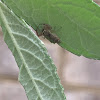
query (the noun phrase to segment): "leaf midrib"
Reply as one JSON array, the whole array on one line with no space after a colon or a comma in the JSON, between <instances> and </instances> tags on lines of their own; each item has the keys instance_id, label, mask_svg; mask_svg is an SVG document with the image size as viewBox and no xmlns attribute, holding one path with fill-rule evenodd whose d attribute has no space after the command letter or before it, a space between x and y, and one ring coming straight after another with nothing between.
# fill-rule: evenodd
<instances>
[{"instance_id":1,"label":"leaf midrib","mask_svg":"<svg viewBox=\"0 0 100 100\"><path fill-rule=\"evenodd\" d=\"M21 60L22 60L25 67L30 77L31 78L34 85L40 98L42 99L40 100L43 100L42 95L41 95L37 85L34 80L33 78L32 80L32 75L29 69L28 68L27 64L26 63L22 54L19 49L19 47L15 39L14 40L14 35L13 37L12 32L10 28L6 19L5 15L4 15L2 10L0 6L0 16L6 28L6 29L11 37L12 41L13 41L14 45L15 46L17 51L21 58ZM1 1L0 3L2 4ZM3 6L4 6L4 5L3 4Z\"/></svg>"}]
</instances>

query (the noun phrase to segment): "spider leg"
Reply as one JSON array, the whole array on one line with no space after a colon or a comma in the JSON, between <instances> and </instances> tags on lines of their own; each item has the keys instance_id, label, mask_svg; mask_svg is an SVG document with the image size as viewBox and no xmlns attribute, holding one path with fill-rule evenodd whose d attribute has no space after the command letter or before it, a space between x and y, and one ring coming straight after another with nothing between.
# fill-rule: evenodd
<instances>
[{"instance_id":1,"label":"spider leg","mask_svg":"<svg viewBox=\"0 0 100 100\"><path fill-rule=\"evenodd\" d=\"M36 34L38 37L43 35L43 33L41 31L40 35L36 29Z\"/></svg>"},{"instance_id":2,"label":"spider leg","mask_svg":"<svg viewBox=\"0 0 100 100\"><path fill-rule=\"evenodd\" d=\"M40 24L37 26L36 33L38 37L43 35L43 32L40 32L39 34L38 30L40 30L39 27L45 24Z\"/></svg>"}]
</instances>

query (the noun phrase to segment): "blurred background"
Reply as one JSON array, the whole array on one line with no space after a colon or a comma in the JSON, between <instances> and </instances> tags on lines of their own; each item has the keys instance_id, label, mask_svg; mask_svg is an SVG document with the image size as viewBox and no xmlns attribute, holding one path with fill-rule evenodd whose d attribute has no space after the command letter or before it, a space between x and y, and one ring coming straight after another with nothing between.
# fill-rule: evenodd
<instances>
[{"instance_id":1,"label":"blurred background","mask_svg":"<svg viewBox=\"0 0 100 100\"><path fill-rule=\"evenodd\" d=\"M47 40L42 38L48 51L54 62L57 67L57 71L59 76L61 80L61 82L65 90L65 95L66 93L67 100L100 100L100 61L98 60L94 60L83 57L84 56L79 57L63 49L56 44L57 45L52 44L48 41ZM0 100L27 100L24 89L23 88L18 81L18 76L19 70L16 63L14 58L11 52L8 48L3 39L3 35L0 27ZM100 4L100 0L95 0L96 3Z\"/></svg>"}]
</instances>

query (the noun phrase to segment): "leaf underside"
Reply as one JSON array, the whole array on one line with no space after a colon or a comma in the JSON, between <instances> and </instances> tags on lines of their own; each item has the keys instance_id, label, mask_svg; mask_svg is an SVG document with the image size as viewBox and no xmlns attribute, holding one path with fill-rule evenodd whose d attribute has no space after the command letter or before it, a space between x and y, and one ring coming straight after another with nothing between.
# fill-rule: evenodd
<instances>
[{"instance_id":1,"label":"leaf underside","mask_svg":"<svg viewBox=\"0 0 100 100\"><path fill-rule=\"evenodd\" d=\"M54 34L55 34L59 37L60 37L61 42L59 45L73 53L79 56L83 55L84 56L90 58L96 59L100 59L100 12L100 7L91 0L50 0L2 0L4 3L8 5L10 9L11 9L21 18L22 18L30 25L36 30L40 23L41 24L49 24L54 30Z\"/></svg>"},{"instance_id":2,"label":"leaf underside","mask_svg":"<svg viewBox=\"0 0 100 100\"><path fill-rule=\"evenodd\" d=\"M19 19L15 16L13 12L11 12L1 1L0 4L0 24L2 27L3 32L5 41L12 52L19 67L20 71L19 76L19 80L25 89L28 99L29 100L66 100L65 95L64 97L63 89L59 82L59 79L57 75L55 66L53 63L53 62L49 56L46 49L45 49L44 45L35 34L35 33L32 32L27 24L23 21Z\"/></svg>"}]
</instances>

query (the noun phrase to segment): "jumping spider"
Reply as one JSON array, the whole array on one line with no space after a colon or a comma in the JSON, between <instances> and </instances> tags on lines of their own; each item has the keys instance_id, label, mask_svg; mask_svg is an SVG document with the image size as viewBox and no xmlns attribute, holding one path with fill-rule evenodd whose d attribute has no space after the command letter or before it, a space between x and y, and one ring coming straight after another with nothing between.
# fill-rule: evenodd
<instances>
[{"instance_id":1,"label":"jumping spider","mask_svg":"<svg viewBox=\"0 0 100 100\"><path fill-rule=\"evenodd\" d=\"M41 36L42 35L50 41L50 42L55 43L60 43L60 39L54 34L51 33L52 29L52 27L50 25L46 24L41 24L42 26L42 28L39 33L39 29L38 27L36 31L38 36Z\"/></svg>"}]
</instances>

